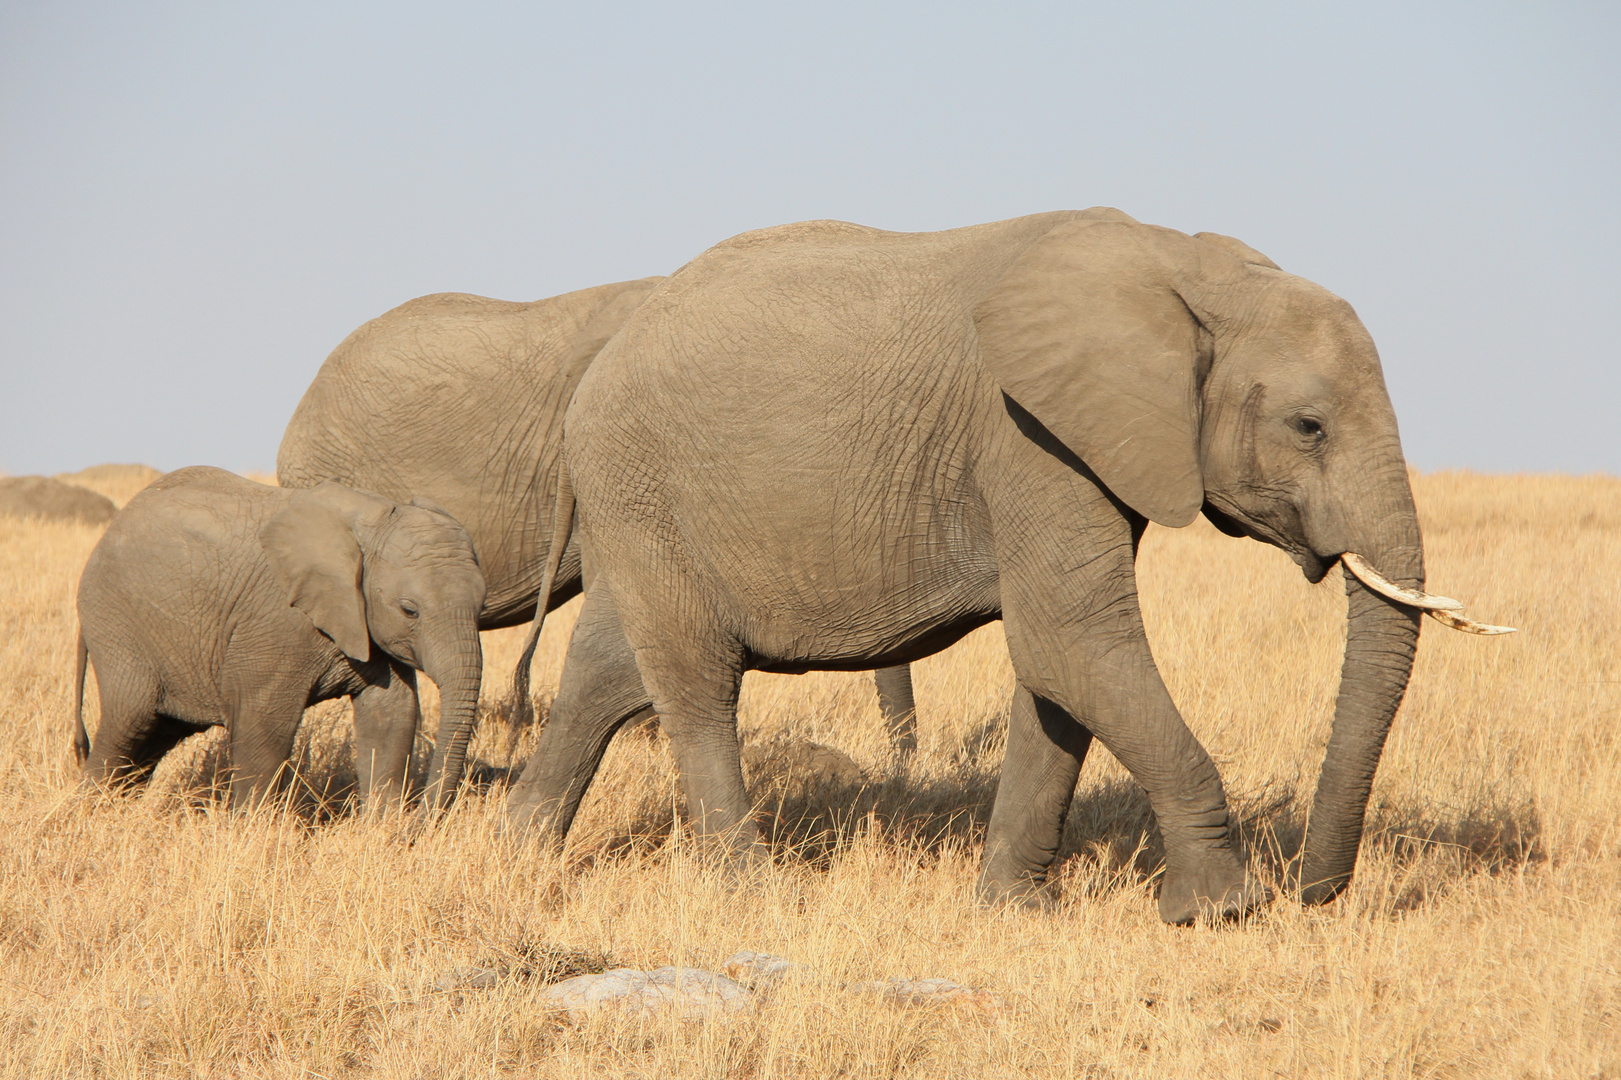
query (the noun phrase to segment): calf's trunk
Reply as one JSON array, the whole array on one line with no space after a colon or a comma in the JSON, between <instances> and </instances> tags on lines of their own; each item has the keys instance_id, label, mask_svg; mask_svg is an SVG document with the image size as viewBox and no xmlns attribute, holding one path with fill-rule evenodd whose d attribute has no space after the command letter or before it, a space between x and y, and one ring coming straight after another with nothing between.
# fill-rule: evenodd
<instances>
[{"instance_id":1,"label":"calf's trunk","mask_svg":"<svg viewBox=\"0 0 1621 1080\"><path fill-rule=\"evenodd\" d=\"M425 797L428 806L437 810L448 808L464 775L468 744L476 722L483 667L482 651L475 618L467 618L443 643L430 648L424 658L423 670L439 686L441 702L435 749L430 766Z\"/></svg>"}]
</instances>

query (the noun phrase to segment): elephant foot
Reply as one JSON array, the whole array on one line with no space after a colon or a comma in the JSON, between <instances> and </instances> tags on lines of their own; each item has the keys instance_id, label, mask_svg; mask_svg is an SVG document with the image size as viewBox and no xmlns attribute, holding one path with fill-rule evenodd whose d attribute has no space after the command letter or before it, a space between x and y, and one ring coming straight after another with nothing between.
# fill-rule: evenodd
<instances>
[{"instance_id":1,"label":"elephant foot","mask_svg":"<svg viewBox=\"0 0 1621 1080\"><path fill-rule=\"evenodd\" d=\"M757 836L752 842L736 846L729 845L717 851L711 848L711 857L717 860L720 879L723 888L728 894L750 892L758 888L773 864L769 846Z\"/></svg>"},{"instance_id":2,"label":"elephant foot","mask_svg":"<svg viewBox=\"0 0 1621 1080\"><path fill-rule=\"evenodd\" d=\"M1044 913L1057 910L1061 903L1056 883L1047 880L1046 874L1026 872L1007 878L982 874L977 886L978 899L982 905L995 908L1010 907L1029 912Z\"/></svg>"},{"instance_id":3,"label":"elephant foot","mask_svg":"<svg viewBox=\"0 0 1621 1080\"><path fill-rule=\"evenodd\" d=\"M521 840L544 838L554 847L561 847L562 837L558 835L553 814L549 812L545 801L509 797L505 810L505 821L502 831L504 835Z\"/></svg>"},{"instance_id":4,"label":"elephant foot","mask_svg":"<svg viewBox=\"0 0 1621 1080\"><path fill-rule=\"evenodd\" d=\"M1324 870L1321 860L1312 859L1304 853L1290 869L1289 884L1298 889L1300 901L1304 906L1317 906L1334 902L1345 890L1351 881L1351 873L1342 869Z\"/></svg>"},{"instance_id":5,"label":"elephant foot","mask_svg":"<svg viewBox=\"0 0 1621 1080\"><path fill-rule=\"evenodd\" d=\"M1270 902L1273 895L1271 889L1252 876L1239 864L1227 865L1202 866L1197 872L1167 870L1158 903L1159 914L1164 922L1174 925L1190 925L1198 921L1217 922L1240 919Z\"/></svg>"}]
</instances>

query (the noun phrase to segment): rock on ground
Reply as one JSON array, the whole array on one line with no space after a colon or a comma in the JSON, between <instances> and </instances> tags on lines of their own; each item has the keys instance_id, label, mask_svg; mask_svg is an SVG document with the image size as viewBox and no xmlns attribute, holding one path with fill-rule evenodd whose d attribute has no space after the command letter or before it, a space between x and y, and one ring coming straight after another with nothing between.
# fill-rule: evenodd
<instances>
[{"instance_id":1,"label":"rock on ground","mask_svg":"<svg viewBox=\"0 0 1621 1080\"><path fill-rule=\"evenodd\" d=\"M639 1019L673 1018L692 1020L754 1013L757 1004L752 994L732 979L707 971L682 967L667 967L648 972L623 967L599 974L577 976L550 986L542 993L542 1000L550 1007L566 1014L578 1022L592 1015L608 1012Z\"/></svg>"},{"instance_id":2,"label":"rock on ground","mask_svg":"<svg viewBox=\"0 0 1621 1080\"><path fill-rule=\"evenodd\" d=\"M768 998L788 980L805 976L807 967L782 957L746 950L732 954L720 965L724 975L688 967L665 967L650 971L626 968L576 975L553 983L547 976L558 977L570 969L564 964L541 971L521 962L497 958L478 966L456 968L441 976L434 986L441 991L492 989L505 979L530 977L552 982L541 994L543 1004L577 1022L605 1012L644 1021L657 1018L691 1020L754 1014L763 998ZM846 992L900 1008L941 1008L1001 1022L1010 1010L1007 1001L991 990L966 986L942 978L890 979L848 984ZM566 954L570 964L579 964L588 954L552 948L551 953Z\"/></svg>"},{"instance_id":3,"label":"rock on ground","mask_svg":"<svg viewBox=\"0 0 1621 1080\"><path fill-rule=\"evenodd\" d=\"M19 517L36 516L50 520L76 520L88 524L102 524L111 520L118 508L105 496L88 489L43 476L25 476L0 479L0 514Z\"/></svg>"}]
</instances>

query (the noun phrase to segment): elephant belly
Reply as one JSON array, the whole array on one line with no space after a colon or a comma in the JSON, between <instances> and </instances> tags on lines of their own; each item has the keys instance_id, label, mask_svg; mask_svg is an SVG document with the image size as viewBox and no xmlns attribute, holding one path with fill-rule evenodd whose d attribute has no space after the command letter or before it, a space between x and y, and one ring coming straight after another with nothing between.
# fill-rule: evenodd
<instances>
[{"instance_id":1,"label":"elephant belly","mask_svg":"<svg viewBox=\"0 0 1621 1080\"><path fill-rule=\"evenodd\" d=\"M216 704L210 704L184 694L175 694L166 691L160 699L157 712L162 715L201 728L224 725L225 721L223 709Z\"/></svg>"},{"instance_id":2,"label":"elephant belly","mask_svg":"<svg viewBox=\"0 0 1621 1080\"><path fill-rule=\"evenodd\" d=\"M975 611L942 624L920 627L904 635L870 639L866 642L846 641L842 647L830 641L822 650L810 647L816 643L801 642L793 651L796 655L765 655L751 648L749 667L754 670L785 674L801 674L815 670L842 670L861 671L910 663L935 654L955 643L970 632L999 618L999 612Z\"/></svg>"},{"instance_id":3,"label":"elephant belly","mask_svg":"<svg viewBox=\"0 0 1621 1080\"><path fill-rule=\"evenodd\" d=\"M994 570L956 552L936 551L934 559L914 550L895 560L878 560L867 566L836 548L823 560L801 546L750 572L733 562L733 577L715 584L723 622L749 651L758 669L789 672L820 669L860 670L908 662L935 653L976 628L1000 617L999 589Z\"/></svg>"}]
</instances>

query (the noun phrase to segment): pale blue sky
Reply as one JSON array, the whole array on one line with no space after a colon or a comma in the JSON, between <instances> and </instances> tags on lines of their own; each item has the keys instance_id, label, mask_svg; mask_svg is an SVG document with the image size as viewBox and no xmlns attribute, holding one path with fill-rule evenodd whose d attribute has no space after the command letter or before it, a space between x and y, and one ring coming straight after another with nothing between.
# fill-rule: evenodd
<instances>
[{"instance_id":1,"label":"pale blue sky","mask_svg":"<svg viewBox=\"0 0 1621 1080\"><path fill-rule=\"evenodd\" d=\"M519 300L671 270L714 242L748 228L823 216L901 230L946 228L1045 210L1111 204L1158 225L1231 233L1352 301L1379 343L1410 462L1424 469L1621 471L1621 4L1572 4L752 4L101 4L5 0L0 7L0 470L50 473L110 460L270 469L285 420L326 354L358 324L417 294L455 290Z\"/></svg>"}]
</instances>

